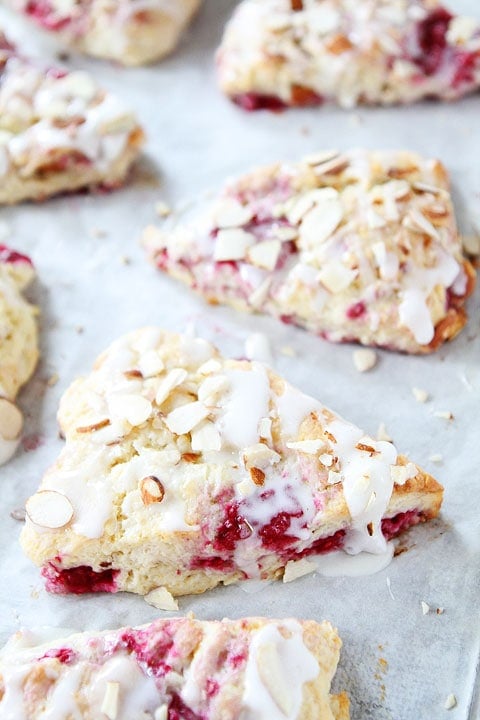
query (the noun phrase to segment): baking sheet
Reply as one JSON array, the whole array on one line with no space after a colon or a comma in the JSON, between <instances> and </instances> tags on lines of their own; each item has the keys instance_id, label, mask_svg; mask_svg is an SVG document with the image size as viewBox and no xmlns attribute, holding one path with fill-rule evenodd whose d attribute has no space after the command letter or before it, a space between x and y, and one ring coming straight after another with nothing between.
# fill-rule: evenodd
<instances>
[{"instance_id":1,"label":"baking sheet","mask_svg":"<svg viewBox=\"0 0 480 720\"><path fill-rule=\"evenodd\" d=\"M214 81L213 52L221 37L221 30L235 3L228 0L208 0L175 55L153 68L128 70L72 55L67 66L91 70L102 83L134 104L149 136L145 154L130 186L116 193L96 196L70 196L40 204L0 210L0 232L11 232L9 243L32 256L39 276L29 295L41 308L41 361L34 378L19 397L27 419L24 448L0 473L0 641L22 626L52 625L84 630L147 622L162 613L147 605L142 598L128 595L65 597L46 595L37 569L23 556L17 542L20 526L9 513L22 505L60 449L55 418L59 398L74 377L88 370L97 354L118 335L149 323L181 331L190 323L227 353L242 355L246 338L253 330L265 333L271 341L275 366L294 383L374 434L382 421L398 446L445 484L446 493L441 519L409 533L409 551L398 556L387 569L371 577L326 579L313 574L286 585L276 583L248 595L238 585L180 599L181 613L192 611L202 620L256 614L329 619L337 626L345 644L334 688L349 690L355 720L430 720L447 716L457 720L478 720L480 712L478 692L480 569L480 335L479 290L469 302L470 323L457 340L431 357L407 357L379 351L379 365L363 376L353 368L351 345L335 346L269 318L241 316L228 309L207 307L186 289L149 267L137 240L143 226L156 220L153 203L161 198L177 209L204 197L226 177L277 158L294 159L319 149L333 147L407 148L442 158L451 172L461 230L472 233L475 222L480 228L480 96L449 105L427 103L416 107L343 111L331 107L278 114L243 114L220 95ZM55 44L0 9L0 18L15 39L24 38L24 49L48 59L55 58ZM456 8L480 16L476 0L457 1ZM420 405L411 394L414 386L429 391L430 401ZM454 692L458 703L452 711L444 709L445 697ZM452 411L453 422L434 416L436 411ZM436 466L428 458L441 452L444 461ZM420 602L431 604L432 612L423 616ZM296 351L294 358L281 354L285 346Z\"/></svg>"}]
</instances>

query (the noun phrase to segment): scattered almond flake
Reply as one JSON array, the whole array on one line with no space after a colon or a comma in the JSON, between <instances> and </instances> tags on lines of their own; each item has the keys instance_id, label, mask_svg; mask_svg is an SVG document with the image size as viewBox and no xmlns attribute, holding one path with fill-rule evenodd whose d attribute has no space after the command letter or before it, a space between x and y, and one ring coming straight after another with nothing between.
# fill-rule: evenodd
<instances>
[{"instance_id":1,"label":"scattered almond flake","mask_svg":"<svg viewBox=\"0 0 480 720\"><path fill-rule=\"evenodd\" d=\"M447 696L447 697L444 704L445 709L449 710L454 708L457 704L457 700L455 695L452 693Z\"/></svg>"},{"instance_id":2,"label":"scattered almond flake","mask_svg":"<svg viewBox=\"0 0 480 720\"><path fill-rule=\"evenodd\" d=\"M281 250L281 241L277 239L272 239L259 242L249 248L247 254L247 258L250 263L261 269L272 271L275 269Z\"/></svg>"},{"instance_id":3,"label":"scattered almond flake","mask_svg":"<svg viewBox=\"0 0 480 720\"><path fill-rule=\"evenodd\" d=\"M110 395L108 402L109 409L112 414L119 418L124 419L134 427L142 425L150 416L152 412L152 404L148 399L138 394L120 393Z\"/></svg>"},{"instance_id":4,"label":"scattered almond flake","mask_svg":"<svg viewBox=\"0 0 480 720\"><path fill-rule=\"evenodd\" d=\"M272 277L268 277L249 295L248 300L249 304L254 308L260 308L261 306L268 296L268 295L273 278Z\"/></svg>"},{"instance_id":5,"label":"scattered almond flake","mask_svg":"<svg viewBox=\"0 0 480 720\"><path fill-rule=\"evenodd\" d=\"M304 576L313 572L317 569L316 564L304 558L297 561L290 561L286 564L283 579L283 583L291 582L300 577Z\"/></svg>"},{"instance_id":6,"label":"scattered almond flake","mask_svg":"<svg viewBox=\"0 0 480 720\"><path fill-rule=\"evenodd\" d=\"M171 215L172 211L171 207L165 202L163 201L159 201L157 202L156 202L154 207L156 214L160 217L165 218Z\"/></svg>"},{"instance_id":7,"label":"scattered almond flake","mask_svg":"<svg viewBox=\"0 0 480 720\"><path fill-rule=\"evenodd\" d=\"M179 608L178 603L169 591L164 587L158 587L148 593L145 597L145 601L150 605L158 609L166 611L178 611Z\"/></svg>"},{"instance_id":8,"label":"scattered almond flake","mask_svg":"<svg viewBox=\"0 0 480 720\"><path fill-rule=\"evenodd\" d=\"M271 432L272 422L270 418L264 417L266 418L261 418L258 424L258 431L259 437L271 441L272 437Z\"/></svg>"},{"instance_id":9,"label":"scattered almond flake","mask_svg":"<svg viewBox=\"0 0 480 720\"><path fill-rule=\"evenodd\" d=\"M165 367L163 362L158 352L158 351L152 349L142 354L139 359L138 364L138 368L144 378L147 378L155 376L161 373Z\"/></svg>"},{"instance_id":10,"label":"scattered almond flake","mask_svg":"<svg viewBox=\"0 0 480 720\"><path fill-rule=\"evenodd\" d=\"M438 232L429 220L416 208L412 208L404 219L403 221L403 225L415 231L424 233L436 240L440 240Z\"/></svg>"},{"instance_id":11,"label":"scattered almond flake","mask_svg":"<svg viewBox=\"0 0 480 720\"><path fill-rule=\"evenodd\" d=\"M198 388L198 400L202 402L207 406L211 407L217 404L221 395L223 395L229 387L229 383L227 377L224 375L212 375L205 378Z\"/></svg>"},{"instance_id":12,"label":"scattered almond flake","mask_svg":"<svg viewBox=\"0 0 480 720\"><path fill-rule=\"evenodd\" d=\"M326 453L319 455L319 459L322 464L326 467L330 467L333 463L333 458L330 454Z\"/></svg>"},{"instance_id":13,"label":"scattered almond flake","mask_svg":"<svg viewBox=\"0 0 480 720\"><path fill-rule=\"evenodd\" d=\"M436 614L439 615L444 613L444 608L442 607L437 607L436 610Z\"/></svg>"},{"instance_id":14,"label":"scattered almond flake","mask_svg":"<svg viewBox=\"0 0 480 720\"><path fill-rule=\"evenodd\" d=\"M421 606L423 615L427 615L429 613L431 608L430 607L425 601L421 601Z\"/></svg>"},{"instance_id":15,"label":"scattered almond flake","mask_svg":"<svg viewBox=\"0 0 480 720\"><path fill-rule=\"evenodd\" d=\"M432 414L436 417L450 421L454 421L454 416L452 412L448 411L436 411Z\"/></svg>"},{"instance_id":16,"label":"scattered almond flake","mask_svg":"<svg viewBox=\"0 0 480 720\"><path fill-rule=\"evenodd\" d=\"M248 336L245 342L245 355L250 360L254 360L265 363L269 365L273 365L273 358L269 340L265 334L259 332L257 333L253 333Z\"/></svg>"},{"instance_id":17,"label":"scattered almond flake","mask_svg":"<svg viewBox=\"0 0 480 720\"><path fill-rule=\"evenodd\" d=\"M323 206L330 202L338 203L338 192L333 188L326 187L324 188L310 190L294 197L289 200L284 206L280 208L280 214L285 214L289 222L293 225L298 225L309 211L316 205Z\"/></svg>"},{"instance_id":18,"label":"scattered almond flake","mask_svg":"<svg viewBox=\"0 0 480 720\"><path fill-rule=\"evenodd\" d=\"M214 260L218 262L222 261L239 260L244 259L248 249L255 241L255 236L241 229L227 229L218 231L215 242L214 255Z\"/></svg>"},{"instance_id":19,"label":"scattered almond flake","mask_svg":"<svg viewBox=\"0 0 480 720\"><path fill-rule=\"evenodd\" d=\"M371 229L375 229L384 227L387 223L386 219L376 212L371 208L368 208L366 213L367 223Z\"/></svg>"},{"instance_id":20,"label":"scattered almond flake","mask_svg":"<svg viewBox=\"0 0 480 720\"><path fill-rule=\"evenodd\" d=\"M145 506L160 502L164 499L165 491L163 485L157 477L153 475L150 475L143 478L140 482L140 490L142 501Z\"/></svg>"},{"instance_id":21,"label":"scattered almond flake","mask_svg":"<svg viewBox=\"0 0 480 720\"><path fill-rule=\"evenodd\" d=\"M156 391L155 401L158 406L161 406L173 390L184 382L188 375L187 371L182 368L173 368L160 383Z\"/></svg>"},{"instance_id":22,"label":"scattered almond flake","mask_svg":"<svg viewBox=\"0 0 480 720\"><path fill-rule=\"evenodd\" d=\"M187 433L194 429L197 425L209 415L209 410L201 401L195 401L181 406L170 412L165 418L165 422L170 431L178 435L182 435Z\"/></svg>"},{"instance_id":23,"label":"scattered almond flake","mask_svg":"<svg viewBox=\"0 0 480 720\"><path fill-rule=\"evenodd\" d=\"M160 706L155 712L154 716L154 720L168 720L168 707L165 703L164 705Z\"/></svg>"},{"instance_id":24,"label":"scattered almond flake","mask_svg":"<svg viewBox=\"0 0 480 720\"><path fill-rule=\"evenodd\" d=\"M275 238L283 242L287 241L291 241L295 240L298 236L298 228L285 226L281 226L275 229Z\"/></svg>"},{"instance_id":25,"label":"scattered almond flake","mask_svg":"<svg viewBox=\"0 0 480 720\"><path fill-rule=\"evenodd\" d=\"M317 249L319 245L333 234L342 220L344 215L343 207L341 201L337 199L332 199L316 204L303 218L300 228L300 244L303 249ZM343 264L332 259L329 263L332 267L339 266L347 270Z\"/></svg>"},{"instance_id":26,"label":"scattered almond flake","mask_svg":"<svg viewBox=\"0 0 480 720\"><path fill-rule=\"evenodd\" d=\"M7 441L16 440L19 438L23 428L23 417L21 412L15 404L6 398L0 397L0 437Z\"/></svg>"},{"instance_id":27,"label":"scattered almond flake","mask_svg":"<svg viewBox=\"0 0 480 720\"><path fill-rule=\"evenodd\" d=\"M410 462L405 465L399 465L391 466L391 476L394 484L399 485L403 485L410 479L414 478L417 474L417 466L413 463Z\"/></svg>"},{"instance_id":28,"label":"scattered almond flake","mask_svg":"<svg viewBox=\"0 0 480 720\"><path fill-rule=\"evenodd\" d=\"M441 195L445 194L445 189L426 183L417 181L412 183L412 187L420 192L431 193L437 195Z\"/></svg>"},{"instance_id":29,"label":"scattered almond flake","mask_svg":"<svg viewBox=\"0 0 480 720\"><path fill-rule=\"evenodd\" d=\"M328 474L328 477L327 481L329 485L336 484L342 482L342 474L338 472L331 470L330 470Z\"/></svg>"},{"instance_id":30,"label":"scattered almond flake","mask_svg":"<svg viewBox=\"0 0 480 720\"><path fill-rule=\"evenodd\" d=\"M254 466L263 470L276 463L282 458L275 450L273 450L263 443L258 443L244 449L243 454L243 459L245 466L249 471Z\"/></svg>"},{"instance_id":31,"label":"scattered almond flake","mask_svg":"<svg viewBox=\"0 0 480 720\"><path fill-rule=\"evenodd\" d=\"M379 426L377 432L376 438L380 441L393 442L393 440L386 429L386 425L382 422Z\"/></svg>"},{"instance_id":32,"label":"scattered almond flake","mask_svg":"<svg viewBox=\"0 0 480 720\"><path fill-rule=\"evenodd\" d=\"M284 674L276 646L271 642L266 642L258 647L256 658L257 670L262 683L281 712L287 717L291 716L293 708L293 699L290 694L287 679Z\"/></svg>"},{"instance_id":33,"label":"scattered almond flake","mask_svg":"<svg viewBox=\"0 0 480 720\"><path fill-rule=\"evenodd\" d=\"M330 160L320 163L316 163L314 167L314 172L318 175L332 174L336 174L342 171L349 165L349 161L347 157L343 155L339 155Z\"/></svg>"},{"instance_id":34,"label":"scattered almond flake","mask_svg":"<svg viewBox=\"0 0 480 720\"><path fill-rule=\"evenodd\" d=\"M17 508L13 509L10 513L10 517L16 521L20 522L24 522L26 517L26 511L24 507L20 508Z\"/></svg>"},{"instance_id":35,"label":"scattered almond flake","mask_svg":"<svg viewBox=\"0 0 480 720\"><path fill-rule=\"evenodd\" d=\"M415 387L413 387L412 390L413 395L417 401L417 402L421 403L425 403L429 398L428 392L426 390Z\"/></svg>"},{"instance_id":36,"label":"scattered almond flake","mask_svg":"<svg viewBox=\"0 0 480 720\"><path fill-rule=\"evenodd\" d=\"M323 286L330 292L334 294L342 292L349 287L358 274L358 270L352 270L339 261L332 260L325 263L318 274L318 277Z\"/></svg>"},{"instance_id":37,"label":"scattered almond flake","mask_svg":"<svg viewBox=\"0 0 480 720\"><path fill-rule=\"evenodd\" d=\"M193 451L198 452L219 451L221 448L221 437L219 432L213 422L206 421L191 431L191 445Z\"/></svg>"},{"instance_id":38,"label":"scattered almond flake","mask_svg":"<svg viewBox=\"0 0 480 720\"><path fill-rule=\"evenodd\" d=\"M286 443L287 448L300 451L309 454L315 454L321 449L325 447L325 442L321 439L313 439L309 440L305 440Z\"/></svg>"},{"instance_id":39,"label":"scattered almond flake","mask_svg":"<svg viewBox=\"0 0 480 720\"><path fill-rule=\"evenodd\" d=\"M432 454L429 458L429 459L431 462L439 464L443 462L443 455L441 454Z\"/></svg>"},{"instance_id":40,"label":"scattered almond flake","mask_svg":"<svg viewBox=\"0 0 480 720\"><path fill-rule=\"evenodd\" d=\"M288 345L284 346L283 345L280 349L281 354L288 357L296 357L297 353L296 353L295 349Z\"/></svg>"},{"instance_id":41,"label":"scattered almond flake","mask_svg":"<svg viewBox=\"0 0 480 720\"><path fill-rule=\"evenodd\" d=\"M38 526L50 529L58 529L64 527L71 521L74 512L73 507L69 499L64 495L56 491L50 490L41 490L33 495L27 500L25 509L27 515L31 521Z\"/></svg>"},{"instance_id":42,"label":"scattered almond flake","mask_svg":"<svg viewBox=\"0 0 480 720\"><path fill-rule=\"evenodd\" d=\"M353 361L356 369L360 372L367 372L375 366L377 362L377 355L375 351L370 349L358 349L353 351Z\"/></svg>"},{"instance_id":43,"label":"scattered almond flake","mask_svg":"<svg viewBox=\"0 0 480 720\"><path fill-rule=\"evenodd\" d=\"M303 162L309 165L313 166L324 163L333 159L339 156L339 151L335 150L326 150L319 152L310 154L302 158Z\"/></svg>"},{"instance_id":44,"label":"scattered almond flake","mask_svg":"<svg viewBox=\"0 0 480 720\"><path fill-rule=\"evenodd\" d=\"M473 256L480 255L480 234L476 235L468 235L462 237L462 242L464 250L467 254Z\"/></svg>"},{"instance_id":45,"label":"scattered almond flake","mask_svg":"<svg viewBox=\"0 0 480 720\"><path fill-rule=\"evenodd\" d=\"M106 715L109 720L116 720L118 714L119 696L120 684L117 682L108 681L106 684L106 688L105 693L101 707L101 712Z\"/></svg>"},{"instance_id":46,"label":"scattered almond flake","mask_svg":"<svg viewBox=\"0 0 480 720\"><path fill-rule=\"evenodd\" d=\"M52 387L57 384L59 380L59 376L58 373L54 373L53 375L48 378L47 382L47 386Z\"/></svg>"},{"instance_id":47,"label":"scattered almond flake","mask_svg":"<svg viewBox=\"0 0 480 720\"><path fill-rule=\"evenodd\" d=\"M227 197L220 200L215 207L213 211L213 221L216 227L221 228L237 228L249 222L253 216L253 212L251 208L243 205L236 199Z\"/></svg>"},{"instance_id":48,"label":"scattered almond flake","mask_svg":"<svg viewBox=\"0 0 480 720\"><path fill-rule=\"evenodd\" d=\"M206 375L220 371L222 367L221 363L217 360L212 358L208 360L204 363L198 368L197 372L202 375Z\"/></svg>"}]
</instances>

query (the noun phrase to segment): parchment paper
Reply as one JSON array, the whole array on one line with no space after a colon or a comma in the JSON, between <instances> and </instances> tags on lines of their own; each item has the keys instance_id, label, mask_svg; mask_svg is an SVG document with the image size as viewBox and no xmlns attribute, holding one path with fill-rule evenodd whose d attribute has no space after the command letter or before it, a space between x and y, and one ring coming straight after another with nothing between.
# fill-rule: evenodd
<instances>
[{"instance_id":1,"label":"parchment paper","mask_svg":"<svg viewBox=\"0 0 480 720\"><path fill-rule=\"evenodd\" d=\"M130 186L113 194L68 196L40 204L0 210L0 229L11 228L10 244L33 257L39 276L29 295L41 308L41 361L35 376L18 399L27 417L25 449L0 471L0 640L22 626L52 625L84 630L147 622L162 613L147 605L142 598L128 595L68 597L46 595L37 569L23 556L17 542L21 524L10 517L10 511L22 505L60 449L55 418L59 397L76 375L87 372L98 353L120 334L149 323L180 330L194 320L198 331L235 356L242 355L246 336L257 330L270 337L277 369L294 383L374 434L382 421L398 446L445 484L445 500L440 520L409 532L408 549L377 575L358 578L323 578L315 574L286 585L277 582L252 595L235 586L180 599L181 613L192 611L202 619L258 614L329 619L337 626L345 644L334 687L350 692L353 719L397 720L478 719L480 715L478 691L480 576L480 323L478 290L468 305L470 322L459 338L430 357L408 357L380 351L378 367L363 375L353 368L351 345L335 346L269 318L240 316L228 309L207 307L185 288L149 267L137 240L143 226L155 221L154 202L161 198L177 209L222 184L225 177L278 158L295 159L319 149L335 147L408 148L444 160L452 175L459 223L466 233L480 222L480 96L446 105L427 103L413 107L345 112L331 107L279 114L244 114L220 95L215 84L213 57L223 26L235 3L230 0L208 0L175 55L155 67L129 70L71 55L67 66L91 70L99 81L134 104L149 136L145 155ZM15 39L23 39L23 50L53 60L55 43L2 10L0 18ZM480 17L478 2L465 0L453 5ZM429 391L430 401L420 405L411 394L414 386ZM443 703L450 692L456 695L458 706L447 712ZM434 416L435 411L452 411L453 422ZM285 345L296 350L293 359L280 352ZM430 455L442 453L442 465L432 464ZM423 616L420 601L428 603L433 611Z\"/></svg>"}]
</instances>

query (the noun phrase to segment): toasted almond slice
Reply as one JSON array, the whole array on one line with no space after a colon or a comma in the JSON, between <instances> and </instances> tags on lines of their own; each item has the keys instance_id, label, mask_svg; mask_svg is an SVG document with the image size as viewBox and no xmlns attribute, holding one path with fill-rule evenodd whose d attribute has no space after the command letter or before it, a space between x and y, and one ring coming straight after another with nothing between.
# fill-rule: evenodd
<instances>
[{"instance_id":1,"label":"toasted almond slice","mask_svg":"<svg viewBox=\"0 0 480 720\"><path fill-rule=\"evenodd\" d=\"M206 378L201 384L198 389L198 400L209 406L214 406L222 394L228 389L229 385L226 375L213 375Z\"/></svg>"},{"instance_id":2,"label":"toasted almond slice","mask_svg":"<svg viewBox=\"0 0 480 720\"><path fill-rule=\"evenodd\" d=\"M143 504L147 506L154 503L158 503L163 500L165 493L163 485L159 479L154 474L143 478L140 482L140 491Z\"/></svg>"},{"instance_id":3,"label":"toasted almond slice","mask_svg":"<svg viewBox=\"0 0 480 720\"><path fill-rule=\"evenodd\" d=\"M15 404L6 398L1 397L0 400L0 436L5 440L9 441L18 439L23 429L23 417L21 412Z\"/></svg>"},{"instance_id":4,"label":"toasted almond slice","mask_svg":"<svg viewBox=\"0 0 480 720\"><path fill-rule=\"evenodd\" d=\"M150 401L141 395L135 394L122 393L120 394L113 394L109 397L108 401L110 412L119 418L127 420L133 427L141 425L149 418L152 412L152 405Z\"/></svg>"},{"instance_id":5,"label":"toasted almond slice","mask_svg":"<svg viewBox=\"0 0 480 720\"><path fill-rule=\"evenodd\" d=\"M198 369L198 374L203 375L208 375L214 373L216 373L220 371L222 367L221 363L217 359L211 358L201 365Z\"/></svg>"},{"instance_id":6,"label":"toasted almond slice","mask_svg":"<svg viewBox=\"0 0 480 720\"><path fill-rule=\"evenodd\" d=\"M247 223L253 218L253 210L247 206L242 205L239 201L233 198L222 198L215 207L213 213L213 220L217 228L237 228Z\"/></svg>"},{"instance_id":7,"label":"toasted almond slice","mask_svg":"<svg viewBox=\"0 0 480 720\"><path fill-rule=\"evenodd\" d=\"M181 406L175 409L166 416L165 421L168 428L174 433L178 435L186 434L192 430L203 420L209 415L210 410L200 401L195 401Z\"/></svg>"},{"instance_id":8,"label":"toasted almond slice","mask_svg":"<svg viewBox=\"0 0 480 720\"><path fill-rule=\"evenodd\" d=\"M304 558L297 561L289 561L285 567L285 571L283 577L283 582L286 583L290 582L298 578L314 572L317 568L316 564Z\"/></svg>"},{"instance_id":9,"label":"toasted almond slice","mask_svg":"<svg viewBox=\"0 0 480 720\"><path fill-rule=\"evenodd\" d=\"M348 158L344 155L341 154L327 161L322 162L315 165L314 170L317 175L328 175L330 174L335 175L341 172L347 168L349 164Z\"/></svg>"},{"instance_id":10,"label":"toasted almond slice","mask_svg":"<svg viewBox=\"0 0 480 720\"><path fill-rule=\"evenodd\" d=\"M259 468L255 467L251 467L249 471L251 479L255 485L260 486L264 485L265 476L265 472Z\"/></svg>"},{"instance_id":11,"label":"toasted almond slice","mask_svg":"<svg viewBox=\"0 0 480 720\"><path fill-rule=\"evenodd\" d=\"M98 431L110 425L110 419L106 418L99 421L85 426L81 426L76 428L76 432L82 434L86 434Z\"/></svg>"},{"instance_id":12,"label":"toasted almond slice","mask_svg":"<svg viewBox=\"0 0 480 720\"><path fill-rule=\"evenodd\" d=\"M333 294L342 292L349 287L355 278L357 277L358 271L347 268L344 264L338 261L333 260L328 262L323 266L318 275L320 281L327 290Z\"/></svg>"},{"instance_id":13,"label":"toasted almond slice","mask_svg":"<svg viewBox=\"0 0 480 720\"><path fill-rule=\"evenodd\" d=\"M339 156L339 152L336 150L328 150L310 154L304 157L302 161L309 165L314 166L330 161Z\"/></svg>"},{"instance_id":14,"label":"toasted almond slice","mask_svg":"<svg viewBox=\"0 0 480 720\"><path fill-rule=\"evenodd\" d=\"M118 713L120 684L117 682L107 681L106 686L105 693L101 707L101 713L105 714L109 720L116 720Z\"/></svg>"},{"instance_id":15,"label":"toasted almond slice","mask_svg":"<svg viewBox=\"0 0 480 720\"><path fill-rule=\"evenodd\" d=\"M255 241L255 236L241 229L227 229L219 231L216 237L214 252L214 260L218 262L222 261L239 260L244 259L248 249Z\"/></svg>"},{"instance_id":16,"label":"toasted almond slice","mask_svg":"<svg viewBox=\"0 0 480 720\"><path fill-rule=\"evenodd\" d=\"M417 232L423 233L436 240L439 240L439 236L438 232L431 222L416 208L412 208L407 216L403 219L403 225Z\"/></svg>"},{"instance_id":17,"label":"toasted almond slice","mask_svg":"<svg viewBox=\"0 0 480 720\"><path fill-rule=\"evenodd\" d=\"M396 485L404 485L409 479L414 478L417 474L417 469L414 463L411 462L404 466L402 465L391 466L391 476L393 480Z\"/></svg>"},{"instance_id":18,"label":"toasted almond slice","mask_svg":"<svg viewBox=\"0 0 480 720\"><path fill-rule=\"evenodd\" d=\"M293 699L289 690L289 682L283 671L277 649L274 643L266 642L258 648L257 653L256 660L259 677L273 700L281 712L287 717L291 716L293 708Z\"/></svg>"},{"instance_id":19,"label":"toasted almond slice","mask_svg":"<svg viewBox=\"0 0 480 720\"><path fill-rule=\"evenodd\" d=\"M412 184L413 188L419 192L424 193L431 193L437 195L443 195L447 192L442 188L426 183L417 181Z\"/></svg>"},{"instance_id":20,"label":"toasted almond slice","mask_svg":"<svg viewBox=\"0 0 480 720\"><path fill-rule=\"evenodd\" d=\"M286 443L287 448L300 451L309 454L316 454L325 447L325 443L323 439L312 439L310 440L306 440L290 442Z\"/></svg>"},{"instance_id":21,"label":"toasted almond slice","mask_svg":"<svg viewBox=\"0 0 480 720\"><path fill-rule=\"evenodd\" d=\"M311 210L314 205L319 204L323 204L329 201L336 201L338 198L338 192L333 188L326 187L308 191L292 198L287 202L284 211L289 222L293 225L298 225L307 212Z\"/></svg>"},{"instance_id":22,"label":"toasted almond slice","mask_svg":"<svg viewBox=\"0 0 480 720\"><path fill-rule=\"evenodd\" d=\"M213 422L205 421L191 431L191 444L193 452L198 452L219 451L221 448L221 436Z\"/></svg>"},{"instance_id":23,"label":"toasted almond slice","mask_svg":"<svg viewBox=\"0 0 480 720\"><path fill-rule=\"evenodd\" d=\"M272 437L271 431L272 425L272 421L269 417L261 418L258 424L258 429L259 437L271 441Z\"/></svg>"},{"instance_id":24,"label":"toasted almond slice","mask_svg":"<svg viewBox=\"0 0 480 720\"><path fill-rule=\"evenodd\" d=\"M327 201L316 204L304 217L300 229L300 244L305 249L317 247L318 243L321 243L331 236L340 223L343 217L343 208L341 202L337 199L332 199Z\"/></svg>"},{"instance_id":25,"label":"toasted almond slice","mask_svg":"<svg viewBox=\"0 0 480 720\"><path fill-rule=\"evenodd\" d=\"M160 383L157 389L155 401L158 406L161 406L169 396L172 391L173 390L184 382L188 374L186 370L182 368L173 368Z\"/></svg>"},{"instance_id":26,"label":"toasted almond slice","mask_svg":"<svg viewBox=\"0 0 480 720\"><path fill-rule=\"evenodd\" d=\"M70 501L65 495L53 490L41 490L29 498L26 503L26 514L33 523L41 527L52 529L59 529L66 526L71 520L74 512L73 507Z\"/></svg>"},{"instance_id":27,"label":"toasted almond slice","mask_svg":"<svg viewBox=\"0 0 480 720\"><path fill-rule=\"evenodd\" d=\"M168 611L177 611L179 608L178 603L169 591L164 587L158 587L148 593L145 597L145 601L149 604L158 609Z\"/></svg>"},{"instance_id":28,"label":"toasted almond slice","mask_svg":"<svg viewBox=\"0 0 480 720\"><path fill-rule=\"evenodd\" d=\"M280 460L280 455L275 451L262 443L258 443L246 448L243 453L243 460L247 469L254 467L264 470Z\"/></svg>"},{"instance_id":29,"label":"toasted almond slice","mask_svg":"<svg viewBox=\"0 0 480 720\"><path fill-rule=\"evenodd\" d=\"M248 249L247 256L249 262L259 268L271 271L275 269L281 250L281 241L276 239L274 240L266 240L258 243L252 246Z\"/></svg>"}]
</instances>

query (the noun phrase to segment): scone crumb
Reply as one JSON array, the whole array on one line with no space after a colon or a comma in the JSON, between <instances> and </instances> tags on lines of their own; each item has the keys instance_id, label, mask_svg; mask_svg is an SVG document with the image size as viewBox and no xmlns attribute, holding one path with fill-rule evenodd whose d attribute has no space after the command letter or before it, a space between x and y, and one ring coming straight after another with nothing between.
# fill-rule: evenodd
<instances>
[{"instance_id":1,"label":"scone crumb","mask_svg":"<svg viewBox=\"0 0 480 720\"><path fill-rule=\"evenodd\" d=\"M420 403L424 403L428 400L429 396L426 390L415 387L413 387L412 390L413 395L416 401Z\"/></svg>"},{"instance_id":2,"label":"scone crumb","mask_svg":"<svg viewBox=\"0 0 480 720\"><path fill-rule=\"evenodd\" d=\"M116 720L118 714L119 696L119 692L120 686L118 682L112 682L110 681L106 683L106 689L101 708L101 712L106 715L109 720Z\"/></svg>"},{"instance_id":3,"label":"scone crumb","mask_svg":"<svg viewBox=\"0 0 480 720\"><path fill-rule=\"evenodd\" d=\"M376 365L377 361L377 355L374 350L366 349L358 349L353 352L353 361L356 369L360 372L366 372L372 369Z\"/></svg>"},{"instance_id":4,"label":"scone crumb","mask_svg":"<svg viewBox=\"0 0 480 720\"><path fill-rule=\"evenodd\" d=\"M304 558L297 561L289 561L286 566L283 577L283 582L286 583L290 582L298 578L316 571L316 567L315 563L311 562Z\"/></svg>"},{"instance_id":5,"label":"scone crumb","mask_svg":"<svg viewBox=\"0 0 480 720\"><path fill-rule=\"evenodd\" d=\"M169 591L164 587L158 587L148 593L145 597L145 601L150 605L158 609L168 611L179 611L178 603Z\"/></svg>"},{"instance_id":6,"label":"scone crumb","mask_svg":"<svg viewBox=\"0 0 480 720\"><path fill-rule=\"evenodd\" d=\"M421 601L421 606L423 615L427 615L429 613L431 608L430 607L425 601Z\"/></svg>"},{"instance_id":7,"label":"scone crumb","mask_svg":"<svg viewBox=\"0 0 480 720\"><path fill-rule=\"evenodd\" d=\"M439 615L443 614L444 612L444 608L442 607L437 607L436 610L436 614Z\"/></svg>"},{"instance_id":8,"label":"scone crumb","mask_svg":"<svg viewBox=\"0 0 480 720\"><path fill-rule=\"evenodd\" d=\"M389 442L393 442L392 438L387 431L385 425L382 421L379 426L377 432L377 440Z\"/></svg>"},{"instance_id":9,"label":"scone crumb","mask_svg":"<svg viewBox=\"0 0 480 720\"><path fill-rule=\"evenodd\" d=\"M449 710L454 708L457 704L457 700L455 695L451 692L446 699L444 705L445 709Z\"/></svg>"},{"instance_id":10,"label":"scone crumb","mask_svg":"<svg viewBox=\"0 0 480 720\"><path fill-rule=\"evenodd\" d=\"M432 454L429 458L429 459L431 462L439 464L443 462L443 455L439 453L435 454Z\"/></svg>"},{"instance_id":11,"label":"scone crumb","mask_svg":"<svg viewBox=\"0 0 480 720\"><path fill-rule=\"evenodd\" d=\"M165 218L171 215L172 211L171 207L166 203L163 201L158 201L155 205L155 211L158 216L162 218Z\"/></svg>"},{"instance_id":12,"label":"scone crumb","mask_svg":"<svg viewBox=\"0 0 480 720\"><path fill-rule=\"evenodd\" d=\"M432 414L436 417L450 421L454 421L454 416L452 412L450 411L436 411Z\"/></svg>"}]
</instances>

